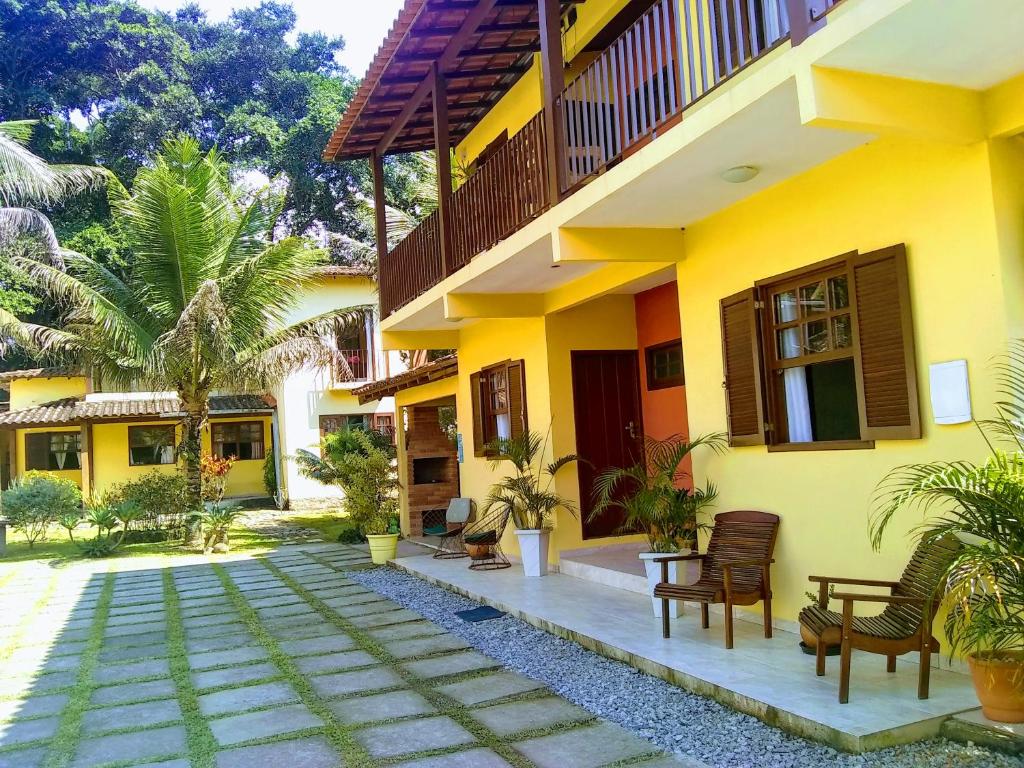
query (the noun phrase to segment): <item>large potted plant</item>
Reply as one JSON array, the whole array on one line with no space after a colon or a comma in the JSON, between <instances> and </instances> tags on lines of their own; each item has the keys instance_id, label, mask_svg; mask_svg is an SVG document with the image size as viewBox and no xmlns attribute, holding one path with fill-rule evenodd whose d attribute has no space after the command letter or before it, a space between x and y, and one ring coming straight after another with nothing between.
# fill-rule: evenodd
<instances>
[{"instance_id":1,"label":"large potted plant","mask_svg":"<svg viewBox=\"0 0 1024 768\"><path fill-rule=\"evenodd\" d=\"M1024 388L1024 343L1018 343L1005 364L1000 366L1000 388L1007 400L996 404L997 418L976 423L991 454L983 461L937 462L898 467L880 484L871 526L872 542L877 550L885 531L902 508L918 507L927 517L915 532L919 538L957 537L962 547L943 575L941 596L948 611L944 629L950 641L950 654L966 654L984 714L993 721L1024 722L1024 407L1019 400Z\"/></svg>"},{"instance_id":2,"label":"large potted plant","mask_svg":"<svg viewBox=\"0 0 1024 768\"><path fill-rule=\"evenodd\" d=\"M384 445L374 436L362 430L353 430L350 436L354 449L336 457L340 476L345 478L344 488L346 495L344 505L350 517L367 538L372 561L376 564L385 564L397 555L399 504L398 496L399 486L394 448L390 444Z\"/></svg>"},{"instance_id":3,"label":"large potted plant","mask_svg":"<svg viewBox=\"0 0 1024 768\"><path fill-rule=\"evenodd\" d=\"M723 452L727 445L726 435L715 433L688 440L678 435L661 441L644 437L644 461L625 468L612 467L604 470L595 479L594 487L595 503L590 517L595 517L611 509L620 509L624 516L622 531L642 531L648 539L649 551L640 553L639 558L644 561L654 615L661 618L662 601L653 597L653 589L661 580L660 564L653 559L664 554L695 550L697 533L702 526L701 514L717 500L717 488L710 482L703 488L689 489L690 477L685 468L686 460L696 448L706 447L716 452ZM668 563L670 581L677 584L683 575L677 567L678 563ZM678 616L680 602L672 601L669 608L672 619ZM695 563L686 563L688 568L700 567ZM687 580L696 575L686 572Z\"/></svg>"},{"instance_id":4,"label":"large potted plant","mask_svg":"<svg viewBox=\"0 0 1024 768\"><path fill-rule=\"evenodd\" d=\"M545 464L542 458L546 455L548 439L534 432L527 432L515 437L493 441L488 446L488 452L495 457L491 464L495 469L506 463L511 464L514 471L500 482L492 486L485 501L485 513L500 508L508 509L515 525L525 576L540 577L548 574L548 559L551 525L557 509L561 508L575 515L576 507L554 490L555 477L562 468L577 461L578 457L574 454L565 455Z\"/></svg>"}]
</instances>

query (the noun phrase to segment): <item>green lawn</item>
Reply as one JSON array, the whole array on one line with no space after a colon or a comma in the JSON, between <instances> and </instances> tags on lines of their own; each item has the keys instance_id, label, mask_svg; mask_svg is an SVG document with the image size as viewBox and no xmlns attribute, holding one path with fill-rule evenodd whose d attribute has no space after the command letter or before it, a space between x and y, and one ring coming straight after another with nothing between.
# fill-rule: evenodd
<instances>
[{"instance_id":1,"label":"green lawn","mask_svg":"<svg viewBox=\"0 0 1024 768\"><path fill-rule=\"evenodd\" d=\"M8 529L6 554L0 556L0 563L21 562L35 560L52 561L85 560L77 545L69 540L65 529L56 526L48 531L45 541L38 541L30 548L24 536L19 532ZM178 541L127 544L118 548L111 557L167 556L197 554L182 547ZM229 533L229 540L232 552L249 552L256 553L273 549L276 542L239 524L232 527ZM76 541L90 538L95 535L94 530L83 528L75 533Z\"/></svg>"}]
</instances>

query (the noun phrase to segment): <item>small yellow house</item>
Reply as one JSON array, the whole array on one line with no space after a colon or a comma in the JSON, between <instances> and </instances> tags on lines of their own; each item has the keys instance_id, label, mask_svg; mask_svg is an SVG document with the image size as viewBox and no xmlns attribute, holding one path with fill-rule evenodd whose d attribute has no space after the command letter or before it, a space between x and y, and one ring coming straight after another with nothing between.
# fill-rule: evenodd
<instances>
[{"instance_id":1,"label":"small yellow house","mask_svg":"<svg viewBox=\"0 0 1024 768\"><path fill-rule=\"evenodd\" d=\"M450 7L408 0L324 153L329 160L368 159L378 179L378 241L385 244L381 165L388 154L434 149L439 157L440 208L394 248L380 247L381 325L384 348L457 350L457 361L365 391L395 395L401 422L415 435L417 408L456 407L455 490L480 501L499 475L481 448L488 439L526 429L551 432L550 454L579 453L590 462L561 473L557 488L584 511L557 519L551 560L575 548L623 544L614 515L589 517L594 469L635 462L641 435L729 433L731 450L694 456L694 482L714 481L720 492L718 510L757 509L782 516L772 580L778 618L795 620L811 573L898 574L909 557L907 533L920 519L908 512L876 555L866 529L874 488L890 468L910 462L980 458L987 449L969 420L997 399L992 360L1024 333L1024 22L1024 5L1014 1L861 0L730 3L713 0L597 0L510 5L479 0ZM411 503L405 491L402 526L415 533L440 505ZM503 546L514 554L516 541L508 531Z\"/></svg>"},{"instance_id":2,"label":"small yellow house","mask_svg":"<svg viewBox=\"0 0 1024 768\"><path fill-rule=\"evenodd\" d=\"M394 430L394 401L389 398L362 404L350 392L355 388L405 369L399 352L383 352L376 314L369 312L364 326L335 340L348 369L343 376L339 371L315 368L294 371L270 394L217 393L210 398L210 420L203 433L203 453L224 458L234 456L236 461L227 479L226 497L234 499L274 497L282 504L337 504L339 491L301 476L290 457L299 449L318 451L323 434L355 427ZM174 448L179 442L181 413L175 393L96 391L90 378L70 369L42 368L0 373L0 388L9 391L8 410L0 412L0 459L5 483L29 470L45 470L75 481L87 498L154 470L162 472L178 471ZM293 322L345 307L364 307L376 301L376 285L366 269L334 266L321 268L316 284L309 288L294 313ZM275 487L265 487L265 463L274 463Z\"/></svg>"}]
</instances>

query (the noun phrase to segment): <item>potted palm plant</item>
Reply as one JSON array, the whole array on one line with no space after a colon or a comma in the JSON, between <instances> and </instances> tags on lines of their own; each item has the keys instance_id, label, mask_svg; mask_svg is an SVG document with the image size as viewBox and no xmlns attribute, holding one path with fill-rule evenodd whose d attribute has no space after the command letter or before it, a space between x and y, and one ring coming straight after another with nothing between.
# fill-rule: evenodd
<instances>
[{"instance_id":1,"label":"potted palm plant","mask_svg":"<svg viewBox=\"0 0 1024 768\"><path fill-rule=\"evenodd\" d=\"M718 453L725 450L728 441L724 434L714 433L689 440L677 435L664 440L644 438L644 461L625 468L612 467L604 470L597 477L594 484L595 503L590 517L594 517L610 509L620 509L624 514L623 531L641 530L648 539L649 551L641 553L651 594L661 579L660 564L653 559L667 553L695 550L697 533L702 526L701 514L717 500L717 488L710 482L703 488L687 488L689 476L684 467L685 460L699 447L706 447ZM678 562L668 563L670 581L679 584ZM661 617L662 601L651 597L655 617ZM678 617L679 603L674 601L670 603L671 618ZM687 563L691 567L699 567L694 563Z\"/></svg>"},{"instance_id":2,"label":"potted palm plant","mask_svg":"<svg viewBox=\"0 0 1024 768\"><path fill-rule=\"evenodd\" d=\"M540 577L547 574L550 533L555 512L561 507L575 516L577 510L571 502L560 495L553 488L556 475L564 467L579 460L575 454L564 455L544 465L543 458L547 450L548 436L542 437L536 432L527 432L515 437L493 441L488 446L488 452L496 457L492 462L492 467L497 468L506 462L512 465L514 472L492 487L485 501L485 512L503 508L508 509L516 528L525 575L529 577Z\"/></svg>"},{"instance_id":3,"label":"potted palm plant","mask_svg":"<svg viewBox=\"0 0 1024 768\"><path fill-rule=\"evenodd\" d=\"M901 508L916 507L928 516L915 535L927 539L954 535L962 544L958 554L945 571L941 596L948 610L945 626L952 654L966 654L985 717L1001 722L1024 722L1024 407L1019 400L1024 388L1024 343L1017 343L1005 363L999 366L1000 389L1007 399L996 404L996 418L976 423L990 452L982 462L960 461L927 463L896 468L880 483L871 525L872 543L878 549L885 531Z\"/></svg>"}]
</instances>

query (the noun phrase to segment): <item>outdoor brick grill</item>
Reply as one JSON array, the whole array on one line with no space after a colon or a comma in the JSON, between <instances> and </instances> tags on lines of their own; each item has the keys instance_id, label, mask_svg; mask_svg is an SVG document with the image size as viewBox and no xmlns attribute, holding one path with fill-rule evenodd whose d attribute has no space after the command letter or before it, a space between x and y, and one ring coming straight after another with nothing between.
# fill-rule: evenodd
<instances>
[{"instance_id":1,"label":"outdoor brick grill","mask_svg":"<svg viewBox=\"0 0 1024 768\"><path fill-rule=\"evenodd\" d=\"M426 527L443 521L445 511L451 498L458 496L459 488L457 454L455 446L441 428L437 407L427 406L418 406L408 409L407 456L407 476L410 519L410 536L422 536L425 519Z\"/></svg>"}]
</instances>

